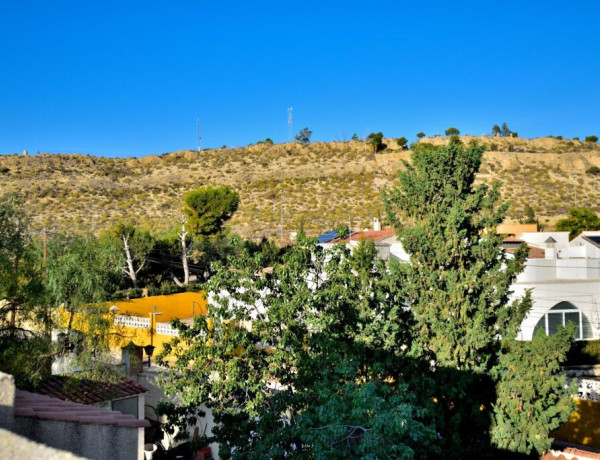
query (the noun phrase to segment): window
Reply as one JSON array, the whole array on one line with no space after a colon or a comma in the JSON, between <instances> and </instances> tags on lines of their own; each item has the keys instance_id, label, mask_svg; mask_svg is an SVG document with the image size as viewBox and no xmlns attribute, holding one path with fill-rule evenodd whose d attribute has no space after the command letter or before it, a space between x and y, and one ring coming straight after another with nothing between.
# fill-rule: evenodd
<instances>
[{"instance_id":1,"label":"window","mask_svg":"<svg viewBox=\"0 0 600 460\"><path fill-rule=\"evenodd\" d=\"M540 320L536 326L535 330L542 329L548 335L558 332L558 327L562 327L571 322L575 325L576 329L575 340L588 340L593 338L592 328L590 323L586 316L579 309L569 302L560 302L548 311Z\"/></svg>"}]
</instances>

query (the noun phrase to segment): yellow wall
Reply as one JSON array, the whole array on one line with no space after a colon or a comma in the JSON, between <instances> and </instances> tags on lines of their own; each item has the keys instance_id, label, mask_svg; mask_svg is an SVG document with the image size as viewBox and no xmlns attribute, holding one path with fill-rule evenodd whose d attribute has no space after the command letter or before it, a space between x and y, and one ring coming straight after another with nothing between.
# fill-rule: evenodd
<instances>
[{"instance_id":1,"label":"yellow wall","mask_svg":"<svg viewBox=\"0 0 600 460\"><path fill-rule=\"evenodd\" d=\"M198 316L205 316L207 312L206 292L201 291L133 299L111 303L109 306L115 305L120 309L114 313L120 315L150 318L149 313L155 311L163 313L155 316L155 321L161 323L167 323L172 319L192 319L194 314ZM136 345L143 346L150 344L150 331L145 328L136 328L121 326L114 326L117 334L112 336L111 347L119 348L133 341ZM161 351L163 344L170 342L175 337L166 335L154 334L152 342L156 348L154 356ZM153 328L155 331L157 325L153 324Z\"/></svg>"},{"instance_id":2,"label":"yellow wall","mask_svg":"<svg viewBox=\"0 0 600 460\"><path fill-rule=\"evenodd\" d=\"M158 312L162 312L162 315L157 315L157 321L166 323L175 318L181 319L192 318L195 308L195 316L206 315L206 294L202 291L198 292L189 292L170 295L154 296L150 297L133 299L111 303L108 306L115 305L120 309L115 313L119 315L138 316L148 318L150 312L154 311L154 306L156 306Z\"/></svg>"},{"instance_id":3,"label":"yellow wall","mask_svg":"<svg viewBox=\"0 0 600 460\"><path fill-rule=\"evenodd\" d=\"M171 319L192 320L194 314L198 316L205 316L207 312L206 294L201 291L126 300L106 303L106 307L117 306L118 310L108 313L111 323L110 347L117 351L131 341L138 346L150 345L150 331L146 328L136 328L124 326L115 326L113 320L113 315L137 316L137 317L150 318L149 313L155 311L153 306L157 306L156 311L163 314L154 316L157 323L169 323ZM160 352L163 344L170 342L175 336L154 334L152 342L156 348L154 355ZM88 327L86 315L76 314L73 321L73 328L82 331L86 331ZM62 310L60 320L63 327L67 326L69 314ZM153 329L156 330L156 324L153 322Z\"/></svg>"},{"instance_id":4,"label":"yellow wall","mask_svg":"<svg viewBox=\"0 0 600 460\"><path fill-rule=\"evenodd\" d=\"M571 416L568 422L550 435L555 438L573 443L592 447L600 449L600 402L579 399L575 399L577 407L575 412Z\"/></svg>"}]
</instances>

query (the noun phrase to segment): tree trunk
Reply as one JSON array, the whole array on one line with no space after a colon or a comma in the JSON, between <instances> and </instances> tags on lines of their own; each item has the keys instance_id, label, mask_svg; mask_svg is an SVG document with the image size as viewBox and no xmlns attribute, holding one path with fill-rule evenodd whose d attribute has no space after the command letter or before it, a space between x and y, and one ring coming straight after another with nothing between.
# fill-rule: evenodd
<instances>
[{"instance_id":1,"label":"tree trunk","mask_svg":"<svg viewBox=\"0 0 600 460\"><path fill-rule=\"evenodd\" d=\"M183 282L184 286L189 284L189 270L188 259L191 248L187 246L186 240L187 232L185 229L185 223L182 223L182 230L179 236L180 236L182 248L182 262L184 274L184 278Z\"/></svg>"},{"instance_id":2,"label":"tree trunk","mask_svg":"<svg viewBox=\"0 0 600 460\"><path fill-rule=\"evenodd\" d=\"M127 267L126 272L133 284L134 288L138 288L137 278L137 274L133 266L133 262L127 236L123 234L122 236L123 240L123 247L126 255Z\"/></svg>"}]
</instances>

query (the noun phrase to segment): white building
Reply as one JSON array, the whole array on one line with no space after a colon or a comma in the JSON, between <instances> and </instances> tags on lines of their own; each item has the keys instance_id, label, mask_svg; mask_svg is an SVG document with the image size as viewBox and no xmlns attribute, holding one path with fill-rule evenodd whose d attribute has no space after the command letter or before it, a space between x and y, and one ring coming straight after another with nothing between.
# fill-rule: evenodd
<instances>
[{"instance_id":1,"label":"white building","mask_svg":"<svg viewBox=\"0 0 600 460\"><path fill-rule=\"evenodd\" d=\"M531 340L537 328L541 328L548 334L555 332L558 326L563 326L570 321L574 323L577 329L576 339L581 340L600 339L600 316L599 312L600 294L600 232L584 232L569 243L568 232L537 232L520 234L518 240L524 241L529 245L530 253L525 269L518 277L512 288L514 297L522 297L527 290L531 290L533 305L529 315L521 326L521 340Z\"/></svg>"}]
</instances>

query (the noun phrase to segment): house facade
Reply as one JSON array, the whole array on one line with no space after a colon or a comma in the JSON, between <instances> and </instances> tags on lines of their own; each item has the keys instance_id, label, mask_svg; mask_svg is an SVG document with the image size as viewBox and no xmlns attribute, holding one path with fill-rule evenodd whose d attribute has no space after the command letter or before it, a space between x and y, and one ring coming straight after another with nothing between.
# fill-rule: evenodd
<instances>
[{"instance_id":1,"label":"house facade","mask_svg":"<svg viewBox=\"0 0 600 460\"><path fill-rule=\"evenodd\" d=\"M536 330L541 329L547 334L555 333L557 328L571 322L576 326L576 340L600 339L600 232L586 232L569 241L568 232L526 232L518 236L518 240L526 242L530 249L530 256L527 260L525 268L512 287L514 297L521 297L530 289L533 304L531 310L521 327L520 336L521 340L531 340Z\"/></svg>"}]
</instances>

